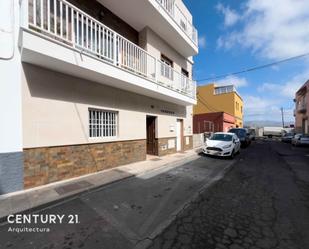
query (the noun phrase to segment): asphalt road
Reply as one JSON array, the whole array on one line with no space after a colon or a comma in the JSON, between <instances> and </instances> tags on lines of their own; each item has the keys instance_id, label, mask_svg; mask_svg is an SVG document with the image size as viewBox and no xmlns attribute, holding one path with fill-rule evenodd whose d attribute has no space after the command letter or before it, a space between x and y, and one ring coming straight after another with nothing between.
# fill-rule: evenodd
<instances>
[{"instance_id":1,"label":"asphalt road","mask_svg":"<svg viewBox=\"0 0 309 249\"><path fill-rule=\"evenodd\" d=\"M43 224L40 220L36 225L32 220L32 224L0 224L0 248L20 248L25 249L42 248L49 249L56 248L71 249L76 248L97 249L126 249L144 247L149 243L148 237L154 237L161 233L175 218L177 214L183 209L187 202L195 198L198 193L203 189L222 178L224 174L238 158L231 160L225 160L203 157L191 162L177 166L173 165L141 175L115 183L65 201L36 212L35 214L42 214L65 215L62 224ZM34 228L49 229L49 232L16 232L16 228ZM78 224L68 224L68 215L78 215ZM8 231L15 228L15 232Z\"/></svg>"},{"instance_id":2,"label":"asphalt road","mask_svg":"<svg viewBox=\"0 0 309 249\"><path fill-rule=\"evenodd\" d=\"M8 232L9 227L23 227L15 225L3 224L0 227L0 248L61 248L68 249L79 248L94 249L98 248L129 249L133 248L164 249L184 248L201 249L309 249L309 148L292 148L290 145L272 141L256 141L232 161L205 157L199 159L178 167L169 167L122 181L82 195L42 210L40 214L79 214L79 224L35 225L50 228L50 233L16 233Z\"/></svg>"},{"instance_id":3,"label":"asphalt road","mask_svg":"<svg viewBox=\"0 0 309 249\"><path fill-rule=\"evenodd\" d=\"M151 244L148 248L153 249L195 248L216 249L305 249L309 248L309 148L293 148L288 144L271 141L257 141L241 155L241 159L224 178L203 192L189 207L179 214L172 224L162 233L154 238L150 238Z\"/></svg>"}]
</instances>

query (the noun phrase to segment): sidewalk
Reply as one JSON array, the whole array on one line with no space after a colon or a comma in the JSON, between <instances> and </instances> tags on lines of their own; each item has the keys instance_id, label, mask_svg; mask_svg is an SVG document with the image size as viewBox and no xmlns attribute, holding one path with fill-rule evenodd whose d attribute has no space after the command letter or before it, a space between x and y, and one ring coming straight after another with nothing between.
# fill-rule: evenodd
<instances>
[{"instance_id":1,"label":"sidewalk","mask_svg":"<svg viewBox=\"0 0 309 249\"><path fill-rule=\"evenodd\" d=\"M143 174L147 172L159 169L163 167L175 167L183 164L187 162L198 158L197 149L194 149L183 153L179 153L162 157L150 157L145 161L135 163L122 166L87 175L42 186L26 190L16 192L4 195L0 195L0 219L4 221L3 218L10 214L17 213L31 209L35 210L59 201L69 197L72 197L81 193L92 190L117 181Z\"/></svg>"}]
</instances>

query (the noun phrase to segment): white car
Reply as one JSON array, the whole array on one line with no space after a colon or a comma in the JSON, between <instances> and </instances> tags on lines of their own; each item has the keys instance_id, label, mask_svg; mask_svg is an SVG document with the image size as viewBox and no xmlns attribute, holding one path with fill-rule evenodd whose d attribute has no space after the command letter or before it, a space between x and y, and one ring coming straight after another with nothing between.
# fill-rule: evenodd
<instances>
[{"instance_id":1,"label":"white car","mask_svg":"<svg viewBox=\"0 0 309 249\"><path fill-rule=\"evenodd\" d=\"M225 157L229 157L233 158L236 153L239 153L240 149L240 141L236 134L232 133L224 132L217 132L212 135L209 139L206 139L205 147L203 149L203 153L207 154L208 155L212 155Z\"/></svg>"},{"instance_id":2,"label":"white car","mask_svg":"<svg viewBox=\"0 0 309 249\"><path fill-rule=\"evenodd\" d=\"M296 134L294 137L293 139L292 137L292 142L291 140L292 145L297 146L308 146L309 144L309 135L300 134Z\"/></svg>"}]
</instances>

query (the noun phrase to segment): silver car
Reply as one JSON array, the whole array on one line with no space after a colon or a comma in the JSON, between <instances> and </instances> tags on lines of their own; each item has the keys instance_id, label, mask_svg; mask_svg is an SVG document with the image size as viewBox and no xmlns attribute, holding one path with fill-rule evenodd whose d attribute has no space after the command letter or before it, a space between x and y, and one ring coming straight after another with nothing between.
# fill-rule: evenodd
<instances>
[{"instance_id":1,"label":"silver car","mask_svg":"<svg viewBox=\"0 0 309 249\"><path fill-rule=\"evenodd\" d=\"M300 134L296 134L292 139L291 144L292 142L292 145L296 146L300 146L304 145L305 147L305 145L309 146L309 135Z\"/></svg>"}]
</instances>

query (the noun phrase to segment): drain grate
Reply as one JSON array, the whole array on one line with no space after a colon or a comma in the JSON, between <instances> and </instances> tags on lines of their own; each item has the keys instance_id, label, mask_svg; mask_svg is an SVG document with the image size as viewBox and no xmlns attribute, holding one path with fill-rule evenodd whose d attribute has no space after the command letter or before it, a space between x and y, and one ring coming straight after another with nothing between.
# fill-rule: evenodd
<instances>
[{"instance_id":1,"label":"drain grate","mask_svg":"<svg viewBox=\"0 0 309 249\"><path fill-rule=\"evenodd\" d=\"M163 159L158 158L154 158L149 160L154 161L159 161Z\"/></svg>"},{"instance_id":2,"label":"drain grate","mask_svg":"<svg viewBox=\"0 0 309 249\"><path fill-rule=\"evenodd\" d=\"M86 181L79 181L81 182L77 182L63 186L62 186L55 188L55 190L59 195L63 195L68 193L71 192L85 188L87 188L93 186L95 186L94 185Z\"/></svg>"}]
</instances>

